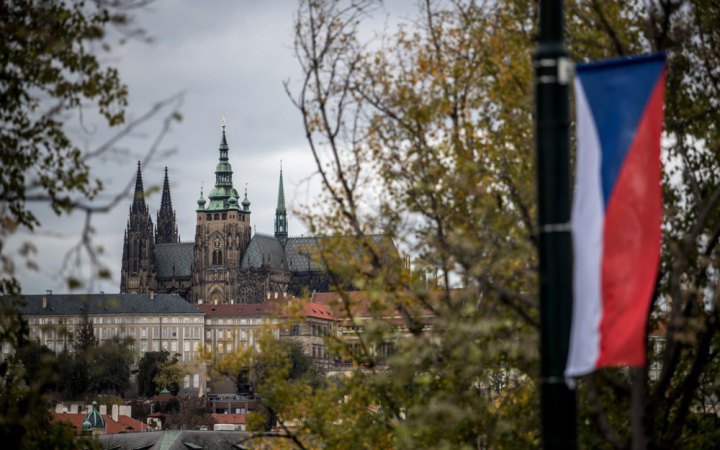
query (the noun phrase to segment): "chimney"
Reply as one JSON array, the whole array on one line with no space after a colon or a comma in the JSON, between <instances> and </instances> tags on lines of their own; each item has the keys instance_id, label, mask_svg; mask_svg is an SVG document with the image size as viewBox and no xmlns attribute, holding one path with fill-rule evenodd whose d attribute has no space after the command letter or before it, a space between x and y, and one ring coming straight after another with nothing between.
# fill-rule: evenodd
<instances>
[{"instance_id":1,"label":"chimney","mask_svg":"<svg viewBox=\"0 0 720 450\"><path fill-rule=\"evenodd\" d=\"M120 405L119 408L119 416L122 416L131 417L131 406L127 405Z\"/></svg>"},{"instance_id":2,"label":"chimney","mask_svg":"<svg viewBox=\"0 0 720 450\"><path fill-rule=\"evenodd\" d=\"M46 290L46 294L43 296L42 301L42 307L43 309L47 309L48 305L48 297L53 294L51 290Z\"/></svg>"},{"instance_id":3,"label":"chimney","mask_svg":"<svg viewBox=\"0 0 720 450\"><path fill-rule=\"evenodd\" d=\"M111 415L112 419L114 422L118 422L119 420L119 405L115 404L113 404L112 407L112 411Z\"/></svg>"}]
</instances>

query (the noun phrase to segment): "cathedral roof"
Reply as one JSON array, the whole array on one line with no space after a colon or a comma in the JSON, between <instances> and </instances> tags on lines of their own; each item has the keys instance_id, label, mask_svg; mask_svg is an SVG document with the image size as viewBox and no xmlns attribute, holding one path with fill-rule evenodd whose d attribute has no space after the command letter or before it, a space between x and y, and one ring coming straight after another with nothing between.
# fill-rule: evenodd
<instances>
[{"instance_id":1,"label":"cathedral roof","mask_svg":"<svg viewBox=\"0 0 720 450\"><path fill-rule=\"evenodd\" d=\"M315 270L324 270L322 263L312 256L319 253L320 237L295 237L287 239L285 246L285 253L289 270L301 272Z\"/></svg>"},{"instance_id":2,"label":"cathedral roof","mask_svg":"<svg viewBox=\"0 0 720 450\"><path fill-rule=\"evenodd\" d=\"M187 243L177 243L155 244L155 253L156 269L158 278L185 277L190 277L192 274L192 266L194 247L194 243L191 242Z\"/></svg>"},{"instance_id":3,"label":"cathedral roof","mask_svg":"<svg viewBox=\"0 0 720 450\"><path fill-rule=\"evenodd\" d=\"M148 294L52 294L50 295L27 295L23 296L25 304L19 308L22 315L80 315L85 312L91 315L102 314L202 314L198 309L176 294L155 294L154 299ZM46 307L43 307L43 297L47 300Z\"/></svg>"},{"instance_id":4,"label":"cathedral roof","mask_svg":"<svg viewBox=\"0 0 720 450\"><path fill-rule=\"evenodd\" d=\"M286 269L292 272L321 271L325 270L323 263L314 257L320 253L322 242L330 242L332 238L320 237L294 237L286 239L284 245L280 239L272 236L256 233L251 240L243 258L241 265L242 269L268 267L275 269ZM373 244L390 253L386 257L397 257L397 251L391 239L382 235L368 235L364 237L372 240ZM356 252L363 252L362 246L358 243L352 243ZM347 239L358 240L354 237L344 236L339 239Z\"/></svg>"},{"instance_id":5,"label":"cathedral roof","mask_svg":"<svg viewBox=\"0 0 720 450\"><path fill-rule=\"evenodd\" d=\"M281 243L276 237L256 233L251 240L241 262L241 268L245 269L252 268L269 267L275 269L285 269L285 253Z\"/></svg>"}]
</instances>

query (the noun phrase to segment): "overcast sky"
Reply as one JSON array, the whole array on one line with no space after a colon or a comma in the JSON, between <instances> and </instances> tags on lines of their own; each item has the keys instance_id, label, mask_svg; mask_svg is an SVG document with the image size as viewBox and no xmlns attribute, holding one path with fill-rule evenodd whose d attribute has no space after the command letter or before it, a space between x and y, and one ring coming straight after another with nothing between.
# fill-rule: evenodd
<instances>
[{"instance_id":1,"label":"overcast sky","mask_svg":"<svg viewBox=\"0 0 720 450\"><path fill-rule=\"evenodd\" d=\"M196 201L203 182L206 195L214 180L214 169L217 162L221 118L226 117L234 186L241 192L247 182L253 222L257 232L272 234L280 161L283 161L286 199L290 209L310 202L319 189L312 156L306 144L300 116L284 92L283 81L299 79L298 65L293 54L293 22L297 4L294 0L270 1L228 1L158 0L137 14L137 22L153 40L151 44L135 41L115 48L104 61L118 68L130 91L128 119L136 118L157 102L178 93L185 93L180 110L184 119L172 128L161 145L162 153L143 169L145 188L162 183L162 170L168 166L172 197L182 241L192 241L194 234ZM58 275L66 251L78 240L83 218L77 214L59 218L45 208L36 211L43 226L33 234L17 233L9 243L9 252L18 247L21 242L31 240L38 249L39 272L18 267L18 276L25 294L41 293L48 289L66 293L65 283ZM123 188L135 174L135 161L143 158L161 124L155 119L121 143L128 153L119 157L109 157L94 163L94 173L102 178L107 187L104 199ZM92 286L93 291L118 292L123 238L130 202L129 197L111 212L94 218L95 241L104 247L103 263L112 270L112 280ZM86 117L84 127L70 126L72 134L91 149L107 137L100 124ZM386 2L384 10L376 14L373 20L381 29L386 20L410 17L415 1ZM303 225L290 213L289 234L299 235L305 232ZM147 199L154 223L161 196L157 193Z\"/></svg>"}]
</instances>

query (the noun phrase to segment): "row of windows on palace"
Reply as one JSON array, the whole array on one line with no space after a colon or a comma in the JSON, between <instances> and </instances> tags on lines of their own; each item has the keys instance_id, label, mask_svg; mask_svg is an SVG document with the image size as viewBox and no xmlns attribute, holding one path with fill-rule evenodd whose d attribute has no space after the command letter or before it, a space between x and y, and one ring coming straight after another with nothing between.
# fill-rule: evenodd
<instances>
[{"instance_id":1,"label":"row of windows on palace","mask_svg":"<svg viewBox=\"0 0 720 450\"><path fill-rule=\"evenodd\" d=\"M207 353L231 353L236 349L255 345L255 330L259 326L279 323L278 319L270 318L220 318L182 317L91 317L87 319L93 324L95 336L100 342L117 337L122 338L132 338L130 349L141 355L149 351L166 350L173 353L180 353L183 361L187 362L196 361L203 343ZM45 345L50 349L58 353L72 349L75 334L83 322L81 317L58 318L54 317L30 317L28 320L31 338ZM311 323L302 328L297 324L290 327L287 331L288 336L309 336L320 337L330 335L331 325L327 323ZM312 349L313 358L325 358L327 353L324 349L324 345L315 344ZM2 350L7 356L12 350L7 344ZM248 329L236 329L236 326L253 326ZM207 328L197 325L202 323L213 328ZM276 337L280 336L279 331L275 330ZM315 348L320 345L322 350ZM184 326L192 324L196 326Z\"/></svg>"}]
</instances>

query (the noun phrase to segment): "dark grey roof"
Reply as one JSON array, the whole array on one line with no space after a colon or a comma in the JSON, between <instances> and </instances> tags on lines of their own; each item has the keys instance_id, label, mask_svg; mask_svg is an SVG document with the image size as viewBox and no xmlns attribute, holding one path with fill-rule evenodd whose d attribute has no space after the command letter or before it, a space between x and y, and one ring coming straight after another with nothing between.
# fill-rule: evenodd
<instances>
[{"instance_id":1,"label":"dark grey roof","mask_svg":"<svg viewBox=\"0 0 720 450\"><path fill-rule=\"evenodd\" d=\"M237 444L248 438L248 433L241 431L219 431L168 430L164 431L105 435L98 436L104 449L116 449L120 450L131 449L151 449L186 450L190 448L200 448L214 450L226 449L231 450L243 448Z\"/></svg>"},{"instance_id":2,"label":"dark grey roof","mask_svg":"<svg viewBox=\"0 0 720 450\"><path fill-rule=\"evenodd\" d=\"M319 252L320 237L295 237L293 238L288 238L285 247L285 253L288 269L294 272L316 270L323 270L324 266L316 259Z\"/></svg>"},{"instance_id":3,"label":"dark grey roof","mask_svg":"<svg viewBox=\"0 0 720 450\"><path fill-rule=\"evenodd\" d=\"M370 239L370 245L376 246L385 260L392 259L398 257L397 250L393 242L389 237L382 235L366 235L361 237L353 236L301 237L289 238L285 245L285 252L288 270L295 272L325 270L323 263L318 259L321 250L332 251L333 246L350 246L352 253L358 256L364 252L366 248L360 243L365 239ZM328 247L323 249L323 245Z\"/></svg>"},{"instance_id":4,"label":"dark grey roof","mask_svg":"<svg viewBox=\"0 0 720 450\"><path fill-rule=\"evenodd\" d=\"M23 296L25 304L19 308L22 315L79 315L86 311L90 315L97 314L203 314L198 309L176 294L157 294L153 300L149 294L54 294L50 295L29 295ZM47 297L47 307L43 309L43 297Z\"/></svg>"},{"instance_id":5,"label":"dark grey roof","mask_svg":"<svg viewBox=\"0 0 720 450\"><path fill-rule=\"evenodd\" d=\"M156 268L158 278L183 277L190 277L192 273L192 267L194 247L194 243L177 243L155 244L155 251Z\"/></svg>"},{"instance_id":6,"label":"dark grey roof","mask_svg":"<svg viewBox=\"0 0 720 450\"><path fill-rule=\"evenodd\" d=\"M256 233L251 240L241 262L241 268L245 269L252 268L269 267L275 269L285 269L285 254L281 242L275 237Z\"/></svg>"}]
</instances>

